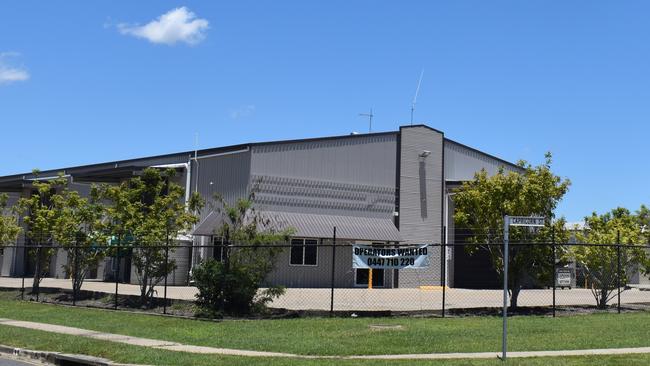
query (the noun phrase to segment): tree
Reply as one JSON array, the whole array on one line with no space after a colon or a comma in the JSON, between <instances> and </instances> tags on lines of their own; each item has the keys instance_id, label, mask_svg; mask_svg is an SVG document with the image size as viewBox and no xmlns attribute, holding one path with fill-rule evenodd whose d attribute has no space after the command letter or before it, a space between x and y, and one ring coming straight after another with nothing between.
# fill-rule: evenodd
<instances>
[{"instance_id":1,"label":"tree","mask_svg":"<svg viewBox=\"0 0 650 366\"><path fill-rule=\"evenodd\" d=\"M222 239L222 245L218 249L221 253L221 260L209 259L193 270L192 278L199 291L197 295L197 305L212 316L220 316L224 314L245 314L260 309L268 302L284 293L284 288L280 286L272 286L260 293L259 289L267 275L273 270L276 257L283 248L271 245L286 241L294 231L292 228L277 228L270 218L258 213L254 206L254 192L246 198L238 200L234 205L229 205L219 194L215 198L218 205L214 211L222 216L223 224L215 230L215 235Z\"/></svg>"},{"instance_id":2,"label":"tree","mask_svg":"<svg viewBox=\"0 0 650 366\"><path fill-rule=\"evenodd\" d=\"M8 197L7 193L0 193L0 250L4 246L12 243L16 241L18 237L18 235L21 231L21 227L18 223L16 215L15 215L7 209Z\"/></svg>"},{"instance_id":3,"label":"tree","mask_svg":"<svg viewBox=\"0 0 650 366\"><path fill-rule=\"evenodd\" d=\"M75 294L81 289L83 282L91 269L97 266L100 261L105 257L107 236L104 231L104 224L105 208L101 201L100 191L96 186L92 186L89 197L84 198L76 191L64 188L62 192L52 197L52 201L54 213L52 229L52 235L57 244L64 248L67 253L68 261L63 267L66 273L72 280L73 290Z\"/></svg>"},{"instance_id":4,"label":"tree","mask_svg":"<svg viewBox=\"0 0 650 366\"><path fill-rule=\"evenodd\" d=\"M35 257L35 263L32 290L38 293L39 286L43 275L47 273L51 257L54 253L52 232L56 214L53 204L59 194L56 190L60 190L68 184L67 180L61 172L55 179L42 181L38 179L39 171L34 169L33 173L36 178L33 183L34 190L29 197L19 199L17 206L20 213L24 215L23 220L28 229L26 233L28 238L32 245L36 245L35 249L29 251L29 255Z\"/></svg>"},{"instance_id":5,"label":"tree","mask_svg":"<svg viewBox=\"0 0 650 366\"><path fill-rule=\"evenodd\" d=\"M640 224L643 219L636 215L631 214L629 210L620 207L602 215L595 213L585 218L585 229L575 235L578 241L585 244L595 244L576 246L572 248L572 254L583 269L586 277L591 285L591 291L596 301L598 308L604 309L615 294L619 284L626 284L630 270L641 270L647 273L649 268L643 267L647 259L645 248L647 241ZM620 248L615 245L619 243L627 246ZM619 264L619 249L620 251L620 267ZM644 206L639 212L643 212Z\"/></svg>"},{"instance_id":6,"label":"tree","mask_svg":"<svg viewBox=\"0 0 650 366\"><path fill-rule=\"evenodd\" d=\"M503 276L503 239L504 216L543 216L547 218L546 226L534 232L524 228L512 227L510 231L510 242L514 244L519 243L550 243L554 234L557 242L567 242L568 234L564 227L564 219L554 220L556 207L568 190L571 182L553 174L551 170L552 158L551 154L547 152L545 163L534 167L523 161L519 161L520 172L507 172L501 167L495 175L491 176L484 170L475 174L474 180L466 182L457 190L454 198L456 227L470 230L467 241L471 244L465 247L471 255L482 249L488 252L493 266L499 276ZM549 283L555 266L551 263L552 245L512 245L509 264L508 282L511 308L516 309L519 294L527 280Z\"/></svg>"},{"instance_id":7,"label":"tree","mask_svg":"<svg viewBox=\"0 0 650 366\"><path fill-rule=\"evenodd\" d=\"M142 175L123 182L115 186L105 186L104 196L111 204L107 211L110 233L118 237L118 243L130 245L132 249L132 259L136 275L140 285L140 296L143 304L150 304L155 292L155 287L176 269L175 260L167 260L169 252L175 251L170 246L178 235L189 230L198 220L196 213L202 204L200 196L196 193L191 195L189 202L184 203L184 189L171 181L175 172L171 169L162 172L154 168L148 168L143 171ZM128 243L124 243L126 238L130 239Z\"/></svg>"}]
</instances>

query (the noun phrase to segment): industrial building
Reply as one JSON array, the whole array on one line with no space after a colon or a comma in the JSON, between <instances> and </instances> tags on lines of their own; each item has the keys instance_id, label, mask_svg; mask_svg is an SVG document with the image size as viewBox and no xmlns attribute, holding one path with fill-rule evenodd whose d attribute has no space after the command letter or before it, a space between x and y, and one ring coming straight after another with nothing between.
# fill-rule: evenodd
<instances>
[{"instance_id":1,"label":"industrial building","mask_svg":"<svg viewBox=\"0 0 650 366\"><path fill-rule=\"evenodd\" d=\"M91 183L116 183L134 176L147 167L173 168L178 170L177 183L185 187L187 194L197 191L208 200L217 192L232 204L255 188L255 203L258 210L296 229L290 248L279 255L274 271L266 281L291 287L329 287L331 282L332 247L318 247L319 243L332 244L333 227L337 227L336 287L367 286L368 270L352 269L350 243L369 243L377 245L442 243L454 241L452 190L482 169L494 174L500 167L513 171L520 171L516 165L446 138L442 132L425 125L403 126L397 131L295 140L251 143L53 170L41 172L40 177L56 176L60 171L67 176L71 187L83 193L88 191ZM443 267L441 252L432 251L428 269L373 270L373 287L411 287L440 284L443 275L450 286L459 285L475 268L465 254L448 249ZM178 239L178 243L188 245L172 253L178 267L169 279L171 284L186 285L191 268L205 258L218 255L210 247L192 248L192 244L205 246L212 243L214 230L220 223L219 215L206 209L193 231ZM23 266L24 249L9 246L5 249L0 260L0 275L5 276L20 276L31 271ZM34 177L31 173L0 177L0 191L8 192L14 202L21 196L29 195ZM93 274L95 278L110 279L115 265L110 257ZM63 277L61 266L67 257L60 253L51 260L51 276ZM129 272L128 258L123 258L121 278L125 283L136 279ZM25 237L20 237L17 244L25 244Z\"/></svg>"}]
</instances>

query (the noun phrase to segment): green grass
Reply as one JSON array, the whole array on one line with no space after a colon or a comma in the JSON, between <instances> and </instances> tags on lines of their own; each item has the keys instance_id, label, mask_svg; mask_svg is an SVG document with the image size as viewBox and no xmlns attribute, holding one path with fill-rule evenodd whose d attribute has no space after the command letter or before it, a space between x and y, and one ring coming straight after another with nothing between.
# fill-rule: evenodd
<instances>
[{"instance_id":1,"label":"green grass","mask_svg":"<svg viewBox=\"0 0 650 366\"><path fill-rule=\"evenodd\" d=\"M457 366L501 366L505 364L498 360L456 360L422 361L407 360L401 361L359 360L345 360L317 359L311 360L283 358L259 358L205 355L197 355L186 353L151 349L123 344L100 341L84 338L11 327L0 325L0 343L11 346L36 350L89 355L106 358L116 362L153 365L204 366L212 365L257 366L267 365L274 366L300 365L313 366L328 366L333 364L345 366L374 366L379 365L404 366L408 365L427 366L440 366L444 365ZM621 356L579 357L524 359L510 359L507 364L511 366L578 366L591 365L595 366L616 365L641 365L650 364L650 355L627 355Z\"/></svg>"},{"instance_id":2,"label":"green grass","mask_svg":"<svg viewBox=\"0 0 650 366\"><path fill-rule=\"evenodd\" d=\"M497 317L437 318L315 318L210 322L94 309L66 307L13 300L2 294L0 298L0 317L70 326L99 331L172 341L195 345L313 355L356 355L499 351L501 343L501 319ZM509 351L560 350L599 348L642 347L650 345L649 330L650 312L620 314L597 314L556 318L532 316L511 318L510 322ZM400 324L404 330L374 331L368 327L372 324Z\"/></svg>"},{"instance_id":3,"label":"green grass","mask_svg":"<svg viewBox=\"0 0 650 366\"><path fill-rule=\"evenodd\" d=\"M396 318L371 319L313 318L274 320L228 321L218 323L91 309L63 307L44 304L2 300L0 304L0 317L72 326L86 329L207 346L316 355L361 355L391 353L397 354L414 353L499 351L501 342L501 319L493 317L442 319ZM647 324L650 324L650 313L631 313L627 314L604 314L558 318L538 317L522 317L510 319L510 351L523 351L598 348L636 347L649 345ZM385 331L374 331L369 328L369 324L401 324L405 330Z\"/></svg>"}]
</instances>

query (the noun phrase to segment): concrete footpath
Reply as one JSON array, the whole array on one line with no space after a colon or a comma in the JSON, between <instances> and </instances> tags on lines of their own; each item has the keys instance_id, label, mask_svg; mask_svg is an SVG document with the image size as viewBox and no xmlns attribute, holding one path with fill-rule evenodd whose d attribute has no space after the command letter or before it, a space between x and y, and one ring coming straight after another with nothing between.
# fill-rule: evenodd
<instances>
[{"instance_id":1,"label":"concrete footpath","mask_svg":"<svg viewBox=\"0 0 650 366\"><path fill-rule=\"evenodd\" d=\"M157 349L198 354L207 354L250 357L278 357L308 359L350 359L373 360L433 360L456 359L495 359L501 354L497 352L469 353L450 353L416 354L382 355L348 356L323 356L257 351L242 350L189 345L173 342L101 332L65 326L0 318L0 325L9 326L42 331L90 338L98 340L114 342ZM641 347L639 348L599 349L581 350L538 351L524 352L508 352L508 358L560 357L571 356L622 355L631 354L650 354L650 347Z\"/></svg>"}]
</instances>

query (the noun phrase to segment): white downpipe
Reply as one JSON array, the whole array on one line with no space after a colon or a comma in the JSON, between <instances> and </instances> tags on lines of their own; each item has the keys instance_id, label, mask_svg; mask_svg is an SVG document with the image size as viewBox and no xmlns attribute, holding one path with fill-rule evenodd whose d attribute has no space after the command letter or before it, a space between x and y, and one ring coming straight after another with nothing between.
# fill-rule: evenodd
<instances>
[{"instance_id":1,"label":"white downpipe","mask_svg":"<svg viewBox=\"0 0 650 366\"><path fill-rule=\"evenodd\" d=\"M186 206L189 203L191 186L191 160L187 160L189 161L185 164L186 177L185 192L185 202Z\"/></svg>"}]
</instances>

